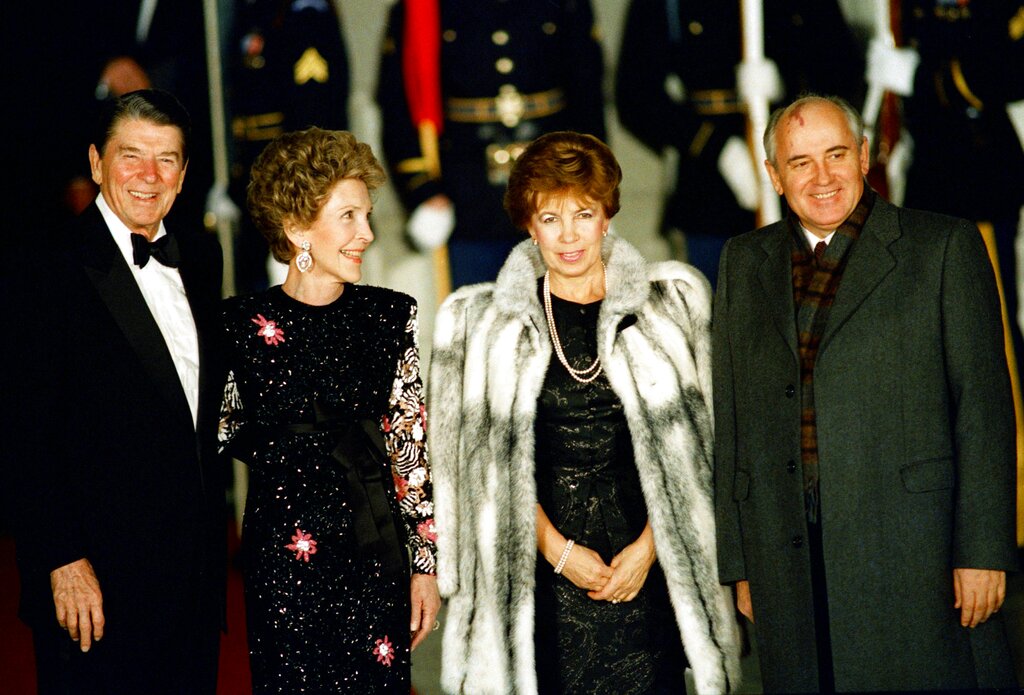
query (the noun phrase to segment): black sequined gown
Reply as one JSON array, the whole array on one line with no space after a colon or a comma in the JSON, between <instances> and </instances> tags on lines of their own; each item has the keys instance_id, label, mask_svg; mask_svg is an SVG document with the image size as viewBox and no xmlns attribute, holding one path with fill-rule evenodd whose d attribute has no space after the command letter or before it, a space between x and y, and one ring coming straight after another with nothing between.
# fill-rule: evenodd
<instances>
[{"instance_id":1,"label":"black sequined gown","mask_svg":"<svg viewBox=\"0 0 1024 695\"><path fill-rule=\"evenodd\" d=\"M535 425L537 499L556 528L566 537L598 552L606 563L642 533L648 518L622 405L603 373L589 385L576 382L553 354L538 403ZM551 565L538 553L535 634L539 692L623 695L634 693L684 693L686 662L663 574L656 562L635 601L617 604L594 600L564 577L554 574ZM576 370L590 365L596 355L596 326L601 303L579 304L551 297L556 326L567 360Z\"/></svg>"},{"instance_id":2,"label":"black sequined gown","mask_svg":"<svg viewBox=\"0 0 1024 695\"><path fill-rule=\"evenodd\" d=\"M221 437L225 450L251 466L242 537L248 636L254 693L410 693L409 570L404 552L407 547L415 572L433 573L435 552L431 490L425 443L425 418L416 339L416 306L411 297L381 288L347 284L339 299L327 306L309 306L287 296L279 286L259 294L225 300L223 314L230 374L224 402ZM404 560L400 572L387 572L380 558L359 550L359 500L333 452L339 440L335 423L368 420L379 425L392 466L377 464L378 494L386 514L390 505Z\"/></svg>"}]
</instances>

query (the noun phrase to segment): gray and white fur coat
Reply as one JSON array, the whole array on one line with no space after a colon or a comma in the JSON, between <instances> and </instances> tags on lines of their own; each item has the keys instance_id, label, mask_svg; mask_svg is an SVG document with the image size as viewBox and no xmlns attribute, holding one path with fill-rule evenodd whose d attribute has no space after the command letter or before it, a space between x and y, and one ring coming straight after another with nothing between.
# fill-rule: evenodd
<instances>
[{"instance_id":1,"label":"gray and white fur coat","mask_svg":"<svg viewBox=\"0 0 1024 695\"><path fill-rule=\"evenodd\" d=\"M537 280L545 270L539 251L528 239L514 248L495 282L460 288L445 301L437 315L428 386L428 403L439 554L438 582L449 603L443 641L442 688L451 693L531 694L537 691L534 652L534 575L537 550L534 463L534 424L537 402L553 351L545 318L537 293ZM657 550L698 693L725 693L739 684L739 637L729 590L718 583L712 491L712 433L710 345L711 292L706 279L690 266L676 262L648 264L629 243L610 235L604 240L603 255L607 270L607 292L598 319L598 353L612 388L623 403Z\"/></svg>"}]
</instances>

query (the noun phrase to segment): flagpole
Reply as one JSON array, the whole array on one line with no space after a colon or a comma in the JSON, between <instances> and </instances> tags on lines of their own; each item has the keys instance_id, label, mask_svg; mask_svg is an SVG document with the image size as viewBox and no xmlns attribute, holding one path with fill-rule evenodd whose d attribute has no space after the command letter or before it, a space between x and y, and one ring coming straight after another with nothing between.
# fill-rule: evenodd
<instances>
[{"instance_id":1,"label":"flagpole","mask_svg":"<svg viewBox=\"0 0 1024 695\"><path fill-rule=\"evenodd\" d=\"M768 98L761 96L748 97L747 106L748 117L751 130L751 141L759 179L759 205L760 224L765 225L777 221L781 216L779 198L762 163L766 158L762 137L767 125L769 110ZM742 0L743 62L748 65L762 64L765 59L764 48L763 0Z\"/></svg>"},{"instance_id":2,"label":"flagpole","mask_svg":"<svg viewBox=\"0 0 1024 695\"><path fill-rule=\"evenodd\" d=\"M214 187L207 201L207 215L212 216L223 255L222 297L235 295L234 238L233 218L228 214L220 214L216 202L217 196L226 196L229 180L229 170L226 135L226 122L220 42L218 0L203 0L205 27L206 51L213 153Z\"/></svg>"}]
</instances>

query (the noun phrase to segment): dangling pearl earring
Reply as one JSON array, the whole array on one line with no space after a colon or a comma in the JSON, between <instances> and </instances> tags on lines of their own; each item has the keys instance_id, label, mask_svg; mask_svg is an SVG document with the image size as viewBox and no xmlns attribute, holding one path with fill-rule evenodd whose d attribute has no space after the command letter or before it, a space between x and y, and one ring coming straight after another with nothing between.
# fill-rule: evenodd
<instances>
[{"instance_id":1,"label":"dangling pearl earring","mask_svg":"<svg viewBox=\"0 0 1024 695\"><path fill-rule=\"evenodd\" d=\"M296 266L300 273L306 273L313 267L313 260L310 251L311 245L308 240L303 240L301 244L301 251L295 258Z\"/></svg>"},{"instance_id":2,"label":"dangling pearl earring","mask_svg":"<svg viewBox=\"0 0 1024 695\"><path fill-rule=\"evenodd\" d=\"M533 238L532 241L533 245L536 246L538 245L538 240L535 238Z\"/></svg>"}]
</instances>

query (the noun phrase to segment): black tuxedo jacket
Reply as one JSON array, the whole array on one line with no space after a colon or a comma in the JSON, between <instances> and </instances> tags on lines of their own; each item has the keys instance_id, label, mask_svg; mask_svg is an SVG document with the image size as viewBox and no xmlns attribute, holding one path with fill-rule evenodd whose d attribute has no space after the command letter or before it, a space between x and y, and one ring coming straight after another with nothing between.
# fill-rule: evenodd
<instances>
[{"instance_id":1,"label":"black tuxedo jacket","mask_svg":"<svg viewBox=\"0 0 1024 695\"><path fill-rule=\"evenodd\" d=\"M225 557L224 481L214 445L223 377L214 344L221 277L221 251L211 237L176 234L183 255L180 271L198 331L200 354L200 400L196 428L165 341L95 203L65 229L51 235L36 234L29 239L29 247L13 254L14 267L6 275L5 301L16 337L5 342L12 411L8 419L8 505L22 579L21 615L32 627L54 619L49 571L83 557L91 561L101 584L108 632L159 633L222 625Z\"/></svg>"}]
</instances>

